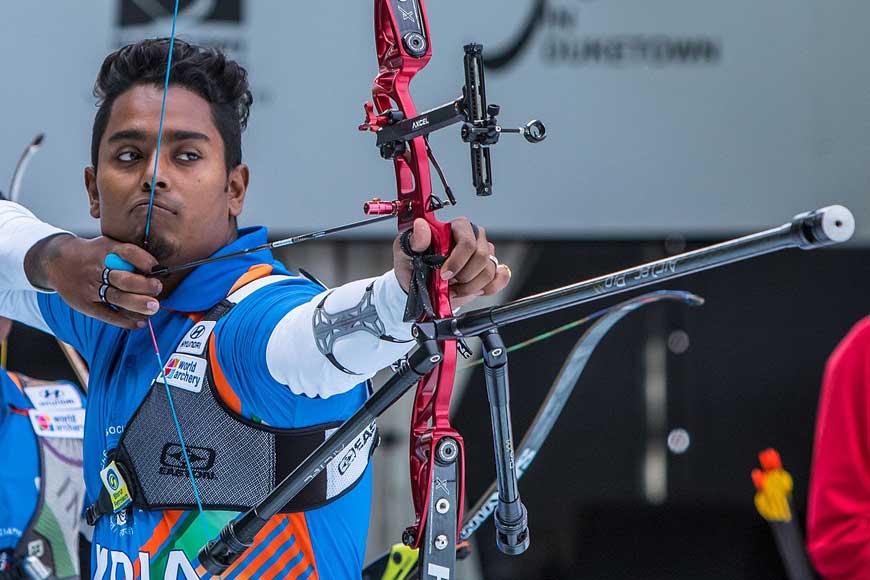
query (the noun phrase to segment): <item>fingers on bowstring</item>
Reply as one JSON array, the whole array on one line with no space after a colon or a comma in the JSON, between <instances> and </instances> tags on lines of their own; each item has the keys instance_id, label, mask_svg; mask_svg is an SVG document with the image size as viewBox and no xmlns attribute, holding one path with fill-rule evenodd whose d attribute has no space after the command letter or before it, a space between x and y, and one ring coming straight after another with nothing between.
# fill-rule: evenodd
<instances>
[{"instance_id":1,"label":"fingers on bowstring","mask_svg":"<svg viewBox=\"0 0 870 580\"><path fill-rule=\"evenodd\" d=\"M113 253L117 254L120 258L134 267L138 272L145 273L150 273L153 267L158 266L158 261L152 255L142 248L133 244L122 244L113 249Z\"/></svg>"},{"instance_id":2,"label":"fingers on bowstring","mask_svg":"<svg viewBox=\"0 0 870 580\"><path fill-rule=\"evenodd\" d=\"M146 276L141 272L149 272L159 262L144 249L132 244L121 244L114 248L112 253L105 258L107 266L103 269L97 282L96 294L100 302L100 315L106 322L127 328L141 328L147 317L156 313L159 309L159 303L155 298L163 289L161 281ZM127 272L126 265L130 266L136 270ZM125 263L117 263L119 259Z\"/></svg>"},{"instance_id":3,"label":"fingers on bowstring","mask_svg":"<svg viewBox=\"0 0 870 580\"><path fill-rule=\"evenodd\" d=\"M159 309L159 302L152 296L125 292L115 287L111 286L105 289L105 297L107 302L111 305L138 316L143 320L148 316L155 314Z\"/></svg>"},{"instance_id":4,"label":"fingers on bowstring","mask_svg":"<svg viewBox=\"0 0 870 580\"><path fill-rule=\"evenodd\" d=\"M123 292L128 293L155 297L159 295L163 288L162 282L155 278L150 278L138 273L128 272L121 270L109 270L107 278L109 285Z\"/></svg>"}]
</instances>

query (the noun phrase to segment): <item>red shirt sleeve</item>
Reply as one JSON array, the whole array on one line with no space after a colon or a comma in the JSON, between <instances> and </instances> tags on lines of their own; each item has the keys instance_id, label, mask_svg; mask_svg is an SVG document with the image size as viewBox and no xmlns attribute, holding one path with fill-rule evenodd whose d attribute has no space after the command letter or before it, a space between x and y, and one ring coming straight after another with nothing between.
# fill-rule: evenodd
<instances>
[{"instance_id":1,"label":"red shirt sleeve","mask_svg":"<svg viewBox=\"0 0 870 580\"><path fill-rule=\"evenodd\" d=\"M870 578L870 318L865 318L854 327L832 354L826 368L817 417L807 520L808 549L815 567L823 577L830 580Z\"/></svg>"}]
</instances>

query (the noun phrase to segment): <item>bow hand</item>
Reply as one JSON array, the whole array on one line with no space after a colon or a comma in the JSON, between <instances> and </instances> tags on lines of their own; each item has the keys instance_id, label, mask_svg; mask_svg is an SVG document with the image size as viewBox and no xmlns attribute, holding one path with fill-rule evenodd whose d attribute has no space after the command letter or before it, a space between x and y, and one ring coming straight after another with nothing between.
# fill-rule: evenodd
<instances>
[{"instance_id":1,"label":"bow hand","mask_svg":"<svg viewBox=\"0 0 870 580\"><path fill-rule=\"evenodd\" d=\"M453 245L447 256L432 255L427 253L432 243L432 231L429 224L423 219L415 219L406 248L402 248L401 233L393 244L394 270L401 286L409 296L409 308L405 311L411 320L417 320L423 312L431 316L431 303L426 290L425 277L429 270L437 268L439 277L449 281L451 306L455 308L469 303L479 296L495 294L505 288L510 280L510 269L504 265L497 265L494 245L488 241L484 228L473 225L467 218L457 218L450 222ZM412 256L408 254L407 249L411 249Z\"/></svg>"}]
</instances>

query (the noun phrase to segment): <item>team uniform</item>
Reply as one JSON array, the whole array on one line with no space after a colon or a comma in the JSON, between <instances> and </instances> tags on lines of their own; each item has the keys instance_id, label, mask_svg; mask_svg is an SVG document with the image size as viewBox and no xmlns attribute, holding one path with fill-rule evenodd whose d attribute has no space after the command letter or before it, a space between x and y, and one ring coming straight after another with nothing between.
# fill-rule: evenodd
<instances>
[{"instance_id":1,"label":"team uniform","mask_svg":"<svg viewBox=\"0 0 870 580\"><path fill-rule=\"evenodd\" d=\"M0 283L0 313L49 332L72 344L90 364L90 382L84 440L86 503L97 516L93 535L92 578L109 580L207 577L196 559L199 549L252 500L238 497L264 483L256 467L238 459L246 452L252 463L272 455L273 480L294 466L282 462L282 449L303 444L300 437L313 433L322 438L359 408L370 393L366 379L410 349L410 325L401 322L404 294L393 273L328 290L304 277L291 274L266 251L206 264L192 271L163 303L151 320L166 368L159 367L148 329L126 331L80 314L65 304L58 295L24 288L22 256L35 241L56 232L19 207L0 201L0 242L16 238L19 249L0 256L0 271L6 263L19 269ZM370 513L371 473L367 455L375 445L369 432L362 451L341 464L346 471L327 474L301 507L273 518L250 549L222 577L226 579L359 579ZM125 461L139 499L121 510L106 509L106 471L116 459ZM333 336L328 351L324 350L322 319L354 307L373 313L381 333L324 330ZM193 507L192 488L164 395L160 374L165 372L206 510L202 515ZM267 238L264 228L248 228L217 255L263 244ZM272 444L231 445L247 437L253 442L270 437ZM221 473L238 474L247 465L246 480L232 481ZM212 420L238 430L229 436L222 426L209 431ZM149 453L155 454L152 463L135 461ZM220 472L220 462L231 464L227 472ZM209 439L209 444L194 442L196 437Z\"/></svg>"},{"instance_id":2,"label":"team uniform","mask_svg":"<svg viewBox=\"0 0 870 580\"><path fill-rule=\"evenodd\" d=\"M870 318L865 318L854 327L838 346L828 361L818 409L807 522L808 549L815 567L822 577L833 580L865 578L870 577Z\"/></svg>"},{"instance_id":3,"label":"team uniform","mask_svg":"<svg viewBox=\"0 0 870 580\"><path fill-rule=\"evenodd\" d=\"M82 462L82 438L84 421L83 398L76 387L68 383L36 381L21 375L0 370L0 465L4 466L0 479L0 580L24 578L25 570L49 571L55 579L79 579L78 532L83 499Z\"/></svg>"}]
</instances>

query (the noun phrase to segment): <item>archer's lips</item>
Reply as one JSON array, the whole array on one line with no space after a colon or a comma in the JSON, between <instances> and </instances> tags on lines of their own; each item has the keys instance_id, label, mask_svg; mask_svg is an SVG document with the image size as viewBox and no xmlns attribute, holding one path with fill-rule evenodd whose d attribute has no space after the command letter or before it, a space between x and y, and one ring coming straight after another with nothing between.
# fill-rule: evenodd
<instances>
[{"instance_id":1,"label":"archer's lips","mask_svg":"<svg viewBox=\"0 0 870 580\"><path fill-rule=\"evenodd\" d=\"M153 204L153 212L159 211L168 213L172 215L177 215L177 211L171 209L167 207L161 203L155 201ZM133 207L133 211L137 211L143 208L147 213L148 209L149 203L146 199L145 201L138 203Z\"/></svg>"}]
</instances>

